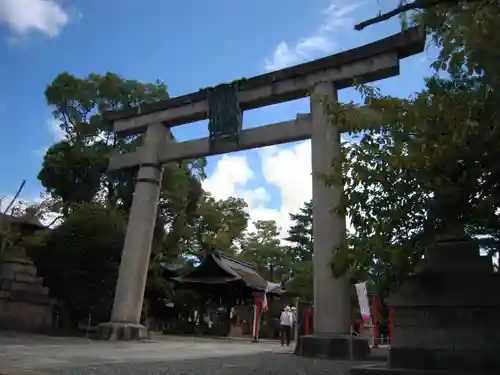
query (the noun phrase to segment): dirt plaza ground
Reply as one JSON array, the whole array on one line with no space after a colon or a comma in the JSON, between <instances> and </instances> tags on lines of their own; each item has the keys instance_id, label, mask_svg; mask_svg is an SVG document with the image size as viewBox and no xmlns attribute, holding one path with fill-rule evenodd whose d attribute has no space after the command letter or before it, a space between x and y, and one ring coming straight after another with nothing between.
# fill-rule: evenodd
<instances>
[{"instance_id":1,"label":"dirt plaza ground","mask_svg":"<svg viewBox=\"0 0 500 375\"><path fill-rule=\"evenodd\" d=\"M83 338L54 337L10 334L1 333L0 338L0 374L10 375L33 374L104 374L108 375L129 374L161 374L178 375L217 374L224 375L237 374L241 375L252 374L280 374L315 375L325 374L340 375L347 374L349 369L353 364L348 362L301 358L293 355L293 348L281 347L278 342L266 341L253 343L246 339L217 339L170 336L156 336L148 342L116 342L94 341Z\"/></svg>"}]
</instances>

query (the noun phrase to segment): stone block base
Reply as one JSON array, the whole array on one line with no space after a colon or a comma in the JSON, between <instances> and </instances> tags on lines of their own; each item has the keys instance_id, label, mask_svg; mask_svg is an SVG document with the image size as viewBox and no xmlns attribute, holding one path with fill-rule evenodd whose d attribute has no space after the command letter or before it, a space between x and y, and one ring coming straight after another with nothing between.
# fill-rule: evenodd
<instances>
[{"instance_id":1,"label":"stone block base","mask_svg":"<svg viewBox=\"0 0 500 375\"><path fill-rule=\"evenodd\" d=\"M428 370L430 369L462 371L468 371L473 373L482 372L500 373L500 359L498 354L494 351L486 351L456 348L452 349L440 349L440 350L420 348L402 348L394 347L390 349L389 364L390 368L408 368Z\"/></svg>"},{"instance_id":2,"label":"stone block base","mask_svg":"<svg viewBox=\"0 0 500 375\"><path fill-rule=\"evenodd\" d=\"M431 370L417 369L395 368L390 368L386 365L367 365L363 366L355 367L350 369L350 375L460 375L464 375L464 372L460 372L444 370ZM494 373L477 372L473 372L469 375L485 375L492 374Z\"/></svg>"},{"instance_id":3,"label":"stone block base","mask_svg":"<svg viewBox=\"0 0 500 375\"><path fill-rule=\"evenodd\" d=\"M390 368L386 365L364 365L366 366L355 367L350 369L350 375L452 375L454 374L448 371L430 370L404 369Z\"/></svg>"},{"instance_id":4,"label":"stone block base","mask_svg":"<svg viewBox=\"0 0 500 375\"><path fill-rule=\"evenodd\" d=\"M139 324L125 323L110 322L106 323L103 323L98 326L98 338L102 340L117 341L139 341L148 339L148 329L144 326Z\"/></svg>"},{"instance_id":5,"label":"stone block base","mask_svg":"<svg viewBox=\"0 0 500 375\"><path fill-rule=\"evenodd\" d=\"M347 360L351 359L351 352L353 360L363 360L367 358L370 352L370 348L366 339L354 336L352 338L348 335L309 335L307 336L299 336L295 350L295 355L306 357L311 357L333 359Z\"/></svg>"},{"instance_id":6,"label":"stone block base","mask_svg":"<svg viewBox=\"0 0 500 375\"><path fill-rule=\"evenodd\" d=\"M26 257L23 249L7 248L7 254L0 255L0 329L18 331L42 333L47 332L52 328L52 304L49 295L49 289L43 286L43 279L37 276L37 270L32 260Z\"/></svg>"}]
</instances>

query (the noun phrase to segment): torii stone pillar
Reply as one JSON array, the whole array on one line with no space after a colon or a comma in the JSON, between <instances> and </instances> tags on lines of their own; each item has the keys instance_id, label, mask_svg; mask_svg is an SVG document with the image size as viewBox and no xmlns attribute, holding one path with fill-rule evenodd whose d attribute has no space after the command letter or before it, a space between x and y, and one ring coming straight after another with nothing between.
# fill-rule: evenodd
<instances>
[{"instance_id":1,"label":"torii stone pillar","mask_svg":"<svg viewBox=\"0 0 500 375\"><path fill-rule=\"evenodd\" d=\"M158 155L165 144L169 133L168 128L160 123L148 125L142 149L142 158L136 182L130 214L115 293L111 322L99 325L99 334L101 338L112 340L139 340L147 338L147 328L140 324L140 320L154 229L155 225L162 173L162 165L158 161Z\"/></svg>"},{"instance_id":2,"label":"torii stone pillar","mask_svg":"<svg viewBox=\"0 0 500 375\"><path fill-rule=\"evenodd\" d=\"M340 135L340 129L334 124L330 124L323 108L323 99L337 100L337 93L333 83L325 82L317 85L313 88L310 100L310 107L312 119L311 150L312 172L313 230L314 246L313 260L314 280L314 333L319 334L349 334L350 326L350 283L346 277L334 279L330 266L332 255L334 248L340 246L345 236L346 225L344 216L334 212L335 207L339 205L343 189L342 185L329 187L317 177L318 173L331 173L331 164L333 159L340 157L341 152Z\"/></svg>"},{"instance_id":3,"label":"torii stone pillar","mask_svg":"<svg viewBox=\"0 0 500 375\"><path fill-rule=\"evenodd\" d=\"M337 90L332 82L321 82L313 87L310 99L310 110L312 118L311 142L313 221L314 255L313 253L314 291L314 334L300 337L295 351L297 355L313 357L325 357L334 359L365 358L369 350L367 341L359 338L351 338L350 333L351 304L350 296L351 284L346 276L335 278L332 273L330 266L333 251L343 243L345 237L346 223L346 217L334 210L340 204L344 186L328 186L318 178L317 173L327 173L331 171L332 160L341 158L341 131L336 124L331 124L324 109L325 100L337 100Z\"/></svg>"}]
</instances>

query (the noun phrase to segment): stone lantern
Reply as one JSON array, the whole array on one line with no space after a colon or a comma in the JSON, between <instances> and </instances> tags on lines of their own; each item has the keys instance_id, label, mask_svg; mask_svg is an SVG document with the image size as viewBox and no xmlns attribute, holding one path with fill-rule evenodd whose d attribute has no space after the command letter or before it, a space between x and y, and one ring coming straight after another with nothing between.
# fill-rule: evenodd
<instances>
[{"instance_id":1,"label":"stone lantern","mask_svg":"<svg viewBox=\"0 0 500 375\"><path fill-rule=\"evenodd\" d=\"M500 373L500 330L498 324L500 313L500 275L494 272L491 258L480 255L478 243L466 235L448 234L437 237L433 245L427 248L424 259L415 271L389 299L393 312L393 325L392 340L388 365L378 369L362 367L351 369L351 375L375 373L379 374L406 373L428 375L445 371L467 371L474 374L487 373Z\"/></svg>"},{"instance_id":2,"label":"stone lantern","mask_svg":"<svg viewBox=\"0 0 500 375\"><path fill-rule=\"evenodd\" d=\"M52 323L52 308L48 288L43 286L43 279L37 276L37 271L33 262L27 255L22 243L23 238L32 234L37 230L46 228L35 219L26 217L17 217L0 214L0 225L7 229L3 233L2 243L5 244L0 255L0 328L20 331L43 332L49 329ZM8 240L4 236L9 236Z\"/></svg>"}]
</instances>

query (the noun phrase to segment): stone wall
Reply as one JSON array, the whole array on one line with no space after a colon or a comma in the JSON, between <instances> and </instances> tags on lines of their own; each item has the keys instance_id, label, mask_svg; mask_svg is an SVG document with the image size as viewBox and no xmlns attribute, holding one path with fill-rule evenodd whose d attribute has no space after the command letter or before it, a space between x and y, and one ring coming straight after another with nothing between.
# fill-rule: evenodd
<instances>
[{"instance_id":1,"label":"stone wall","mask_svg":"<svg viewBox=\"0 0 500 375\"><path fill-rule=\"evenodd\" d=\"M52 325L52 306L50 300L48 288L43 286L43 279L37 276L37 270L30 259L23 257L0 260L0 329L35 332L43 332L49 330Z\"/></svg>"}]
</instances>

